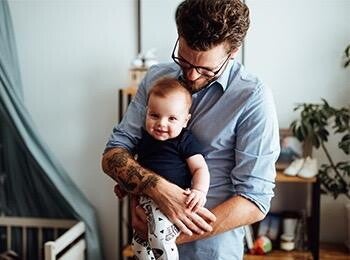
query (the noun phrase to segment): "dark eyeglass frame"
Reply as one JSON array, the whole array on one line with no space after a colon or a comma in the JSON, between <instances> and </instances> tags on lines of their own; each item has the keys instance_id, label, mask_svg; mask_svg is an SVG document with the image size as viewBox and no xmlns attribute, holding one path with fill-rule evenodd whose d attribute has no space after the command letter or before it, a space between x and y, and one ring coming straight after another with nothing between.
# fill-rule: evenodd
<instances>
[{"instance_id":1,"label":"dark eyeglass frame","mask_svg":"<svg viewBox=\"0 0 350 260\"><path fill-rule=\"evenodd\" d=\"M176 57L175 55L175 51L179 41L179 39L177 39L174 47L172 53L171 57L176 64L180 66L183 70L186 70L195 69L199 74L208 78L214 78L221 70L225 65L229 59L231 55L231 53L228 54L227 58L223 61L222 65L218 69L214 71L206 67L200 66L196 66L188 62L188 61L181 57ZM182 63L186 64L187 67L185 67L180 63ZM205 72L208 72L207 75ZM203 72L202 70L204 70L204 73Z\"/></svg>"}]
</instances>

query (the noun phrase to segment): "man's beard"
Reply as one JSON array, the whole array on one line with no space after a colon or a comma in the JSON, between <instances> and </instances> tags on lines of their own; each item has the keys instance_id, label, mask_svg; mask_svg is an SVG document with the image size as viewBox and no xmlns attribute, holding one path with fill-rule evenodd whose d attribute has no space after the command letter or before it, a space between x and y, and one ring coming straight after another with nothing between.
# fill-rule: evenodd
<instances>
[{"instance_id":1,"label":"man's beard","mask_svg":"<svg viewBox=\"0 0 350 260\"><path fill-rule=\"evenodd\" d=\"M201 90L207 88L210 84L211 83L217 79L219 77L215 77L208 79L204 79L206 80L201 83L202 84L196 85L196 83L198 79L195 81L189 81L182 76L180 79L181 81L185 83L185 86L191 94L193 94L200 91Z\"/></svg>"}]
</instances>

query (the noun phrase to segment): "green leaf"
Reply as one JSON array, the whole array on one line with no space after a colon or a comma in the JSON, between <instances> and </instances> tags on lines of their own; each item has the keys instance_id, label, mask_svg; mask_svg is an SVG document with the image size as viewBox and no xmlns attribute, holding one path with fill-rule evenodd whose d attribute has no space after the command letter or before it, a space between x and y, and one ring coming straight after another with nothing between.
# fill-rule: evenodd
<instances>
[{"instance_id":1,"label":"green leaf","mask_svg":"<svg viewBox=\"0 0 350 260\"><path fill-rule=\"evenodd\" d=\"M301 130L301 127L297 127L296 130L295 134L298 140L300 141L304 141L305 139Z\"/></svg>"},{"instance_id":2,"label":"green leaf","mask_svg":"<svg viewBox=\"0 0 350 260\"><path fill-rule=\"evenodd\" d=\"M347 135L344 135L339 143L338 142L338 147L346 154L350 154L350 134L345 134Z\"/></svg>"},{"instance_id":3,"label":"green leaf","mask_svg":"<svg viewBox=\"0 0 350 260\"><path fill-rule=\"evenodd\" d=\"M345 50L344 52L345 52L346 57L349 57L350 55L350 45L348 45Z\"/></svg>"}]
</instances>

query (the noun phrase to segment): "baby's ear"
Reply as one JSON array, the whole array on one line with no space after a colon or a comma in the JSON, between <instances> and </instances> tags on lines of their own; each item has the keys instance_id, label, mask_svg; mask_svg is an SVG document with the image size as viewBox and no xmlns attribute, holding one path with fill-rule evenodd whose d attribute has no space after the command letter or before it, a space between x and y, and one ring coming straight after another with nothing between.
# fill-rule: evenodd
<instances>
[{"instance_id":1,"label":"baby's ear","mask_svg":"<svg viewBox=\"0 0 350 260\"><path fill-rule=\"evenodd\" d=\"M184 124L184 127L187 127L188 121L190 120L191 116L191 114L188 114L186 120Z\"/></svg>"}]
</instances>

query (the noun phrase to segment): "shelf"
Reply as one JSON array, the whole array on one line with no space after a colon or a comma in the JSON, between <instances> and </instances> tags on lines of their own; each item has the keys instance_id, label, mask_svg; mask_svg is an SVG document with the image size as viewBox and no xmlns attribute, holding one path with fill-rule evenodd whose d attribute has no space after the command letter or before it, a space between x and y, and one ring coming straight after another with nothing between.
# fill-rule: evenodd
<instances>
[{"instance_id":1,"label":"shelf","mask_svg":"<svg viewBox=\"0 0 350 260\"><path fill-rule=\"evenodd\" d=\"M268 259L275 260L297 260L301 259L306 260L313 259L311 252L307 251L306 252L298 251L294 251L288 252L280 250L274 250L266 255L254 255L244 254L244 260L270 260ZM349 260L350 256L348 249L342 244L324 243L320 243L320 251L319 260Z\"/></svg>"},{"instance_id":2,"label":"shelf","mask_svg":"<svg viewBox=\"0 0 350 260\"><path fill-rule=\"evenodd\" d=\"M311 252L307 251L292 251L288 252L280 250L273 250L273 251L265 255L253 255L245 254L244 256L244 260L266 260L271 259L271 260L275 259L282 260L295 260L299 259L308 260L312 260L313 258Z\"/></svg>"},{"instance_id":3,"label":"shelf","mask_svg":"<svg viewBox=\"0 0 350 260\"><path fill-rule=\"evenodd\" d=\"M127 96L128 95L135 96L135 95L137 91L137 87L133 86L128 86L130 87L121 88L120 90L122 91L123 95Z\"/></svg>"},{"instance_id":4,"label":"shelf","mask_svg":"<svg viewBox=\"0 0 350 260\"><path fill-rule=\"evenodd\" d=\"M349 260L350 258L350 252L346 247L344 244L326 243L321 243L320 248L320 259L323 260L335 260L333 259L342 260Z\"/></svg>"},{"instance_id":5,"label":"shelf","mask_svg":"<svg viewBox=\"0 0 350 260\"><path fill-rule=\"evenodd\" d=\"M316 183L317 179L316 177L310 178L303 178L296 176L288 176L284 174L280 171L277 171L276 182L281 183Z\"/></svg>"}]
</instances>

